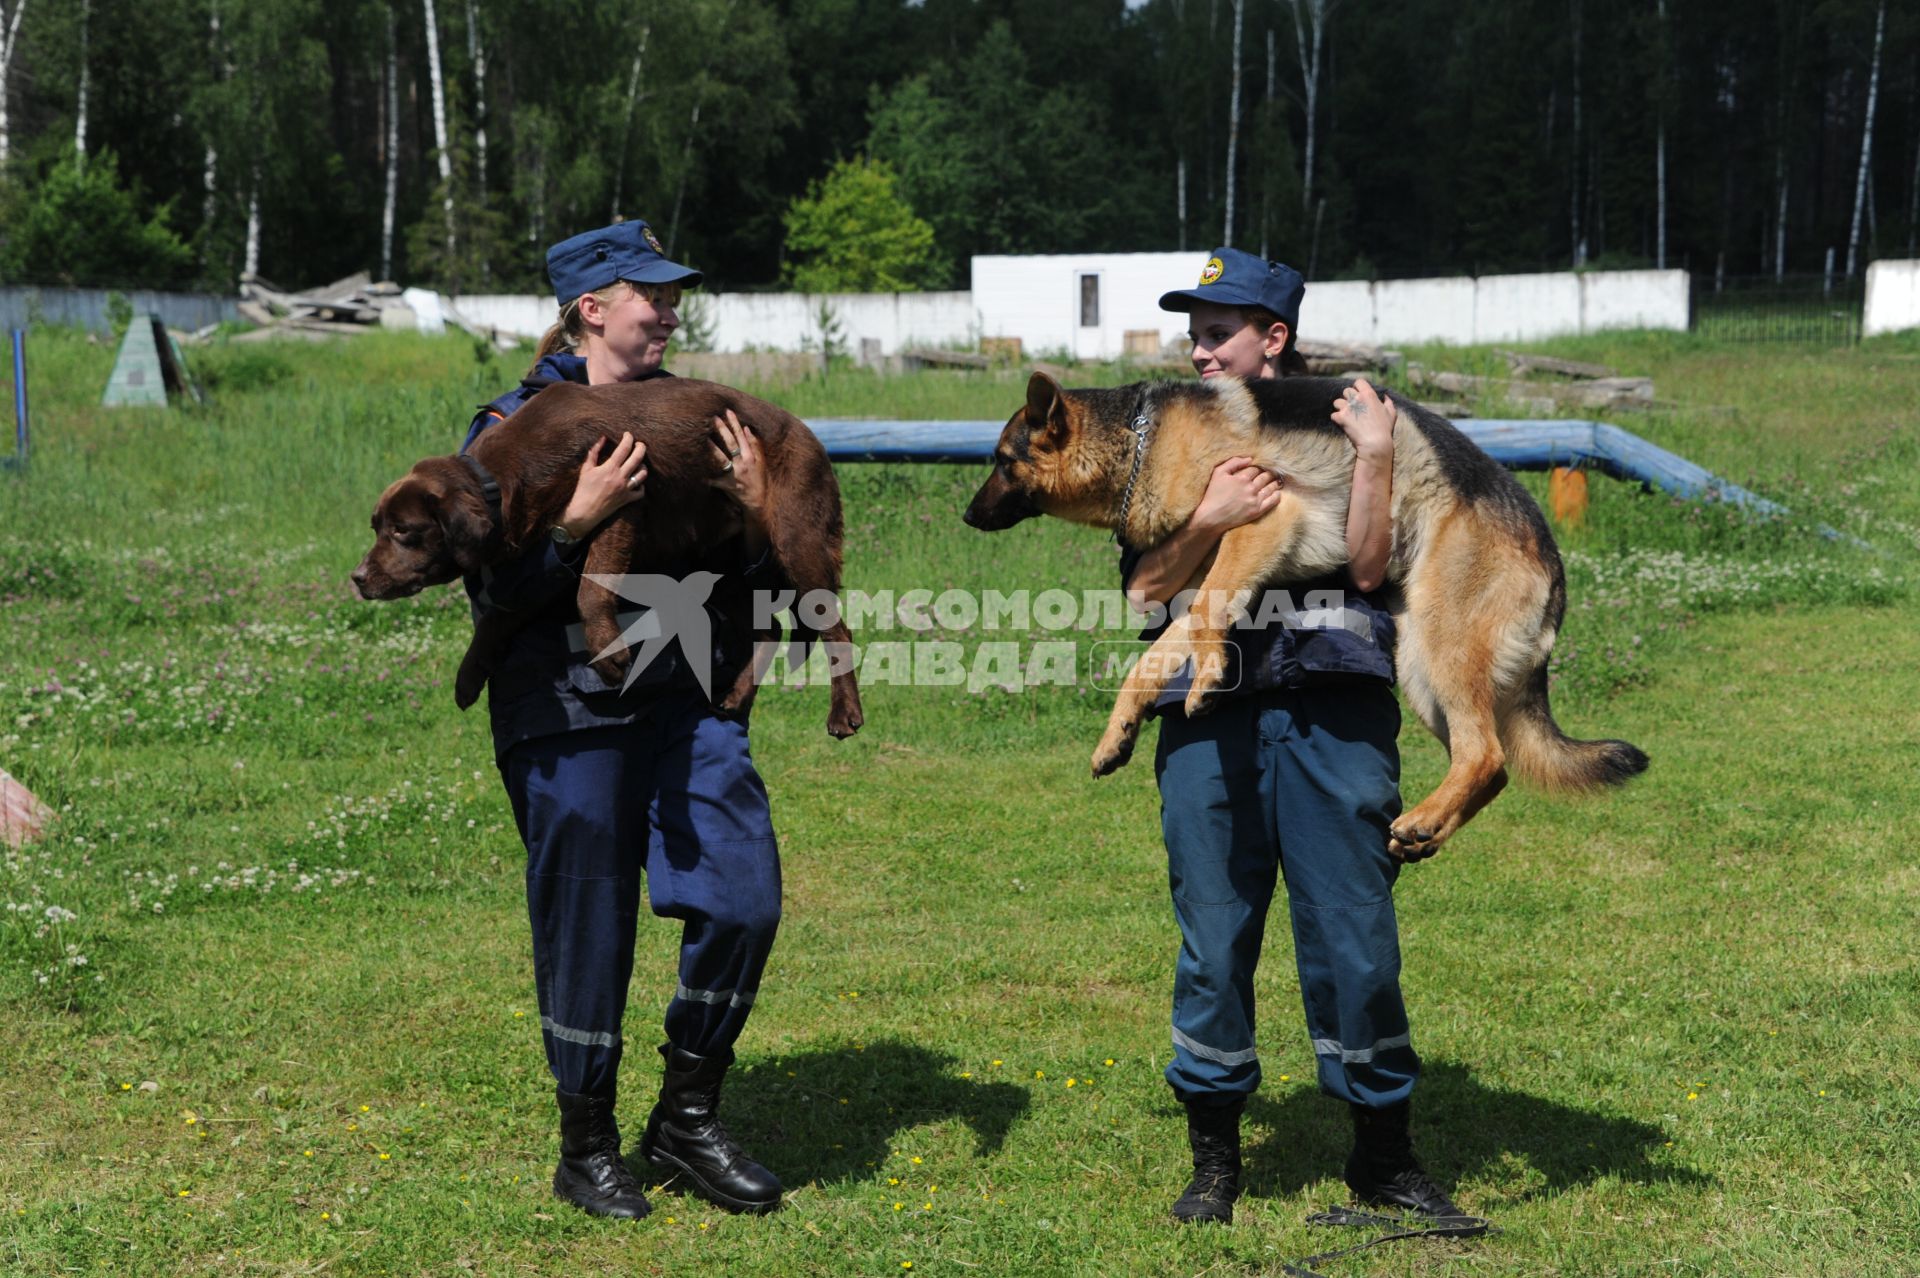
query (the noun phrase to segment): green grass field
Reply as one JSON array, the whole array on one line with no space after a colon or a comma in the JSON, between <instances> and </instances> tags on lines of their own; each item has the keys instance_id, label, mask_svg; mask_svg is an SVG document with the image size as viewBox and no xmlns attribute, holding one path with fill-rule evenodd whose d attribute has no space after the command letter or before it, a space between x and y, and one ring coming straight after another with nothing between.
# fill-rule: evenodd
<instances>
[{"instance_id":1,"label":"green grass field","mask_svg":"<svg viewBox=\"0 0 1920 1278\"><path fill-rule=\"evenodd\" d=\"M467 620L455 591L366 605L347 588L374 496L418 456L452 450L473 407L523 371L462 342L372 336L341 346L218 346L189 353L213 404L174 412L98 409L113 346L37 331L31 351L37 458L0 482L0 763L60 811L48 838L0 861L1 1274L1270 1274L1284 1261L1361 1240L1304 1225L1305 1214L1343 1199L1344 1114L1315 1090L1283 913L1259 977L1267 1084L1249 1111L1249 1192L1231 1229L1177 1229L1165 1213L1184 1181L1184 1125L1161 1078L1175 948L1150 766L1095 785L1085 773L1108 697L1082 688L864 686L868 728L842 745L824 737L825 690L767 688L755 712L755 753L773 795L789 893L781 937L727 1097L729 1123L793 1191L778 1215L734 1219L668 1187L641 1224L595 1222L550 1197L557 1126L534 1011L522 861L481 715L455 712L449 691ZM1794 519L1760 524L1597 478L1588 527L1562 536L1573 602L1556 659L1555 710L1571 733L1630 738L1655 762L1626 792L1576 803L1511 790L1398 892L1414 1038L1427 1063L1415 1113L1426 1162L1503 1232L1475 1243L1403 1242L1325 1267L1327 1274L1909 1274L1920 1272L1920 971L1913 954L1920 875L1896 828L1920 800L1915 564L1920 543L1920 340L1887 338L1840 350L1630 334L1542 348L1655 376L1663 409L1622 424L1794 509ZM1113 551L1100 535L1043 520L989 539L958 524L973 468L842 466L852 589L1110 588ZM998 418L1021 400L1019 378L932 374L884 382L849 372L767 392L801 414ZM631 1134L645 1116L676 935L651 918L642 923L622 1117ZM1445 754L1414 724L1402 736L1409 795L1438 781ZM1045 635L973 631L932 635L964 646ZM1823 521L1875 544L1874 553L1816 535ZM1472 370L1489 352L1420 352Z\"/></svg>"}]
</instances>

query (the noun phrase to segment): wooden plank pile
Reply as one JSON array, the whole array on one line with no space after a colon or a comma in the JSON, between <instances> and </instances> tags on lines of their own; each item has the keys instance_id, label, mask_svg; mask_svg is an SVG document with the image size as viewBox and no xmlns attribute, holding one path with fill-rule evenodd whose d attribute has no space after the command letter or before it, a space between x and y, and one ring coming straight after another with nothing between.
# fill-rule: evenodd
<instances>
[{"instance_id":1,"label":"wooden plank pile","mask_svg":"<svg viewBox=\"0 0 1920 1278\"><path fill-rule=\"evenodd\" d=\"M1607 366L1519 352L1499 351L1514 375L1507 379L1431 369L1415 362L1407 365L1407 383L1424 393L1436 391L1470 400L1500 400L1518 411L1549 418L1571 411L1635 411L1654 407L1654 386L1651 377L1623 377Z\"/></svg>"},{"instance_id":2,"label":"wooden plank pile","mask_svg":"<svg viewBox=\"0 0 1920 1278\"><path fill-rule=\"evenodd\" d=\"M242 276L237 311L257 328L234 338L238 341L258 341L284 337L311 340L355 336L380 328L413 331L422 327L423 316L409 303L408 294L420 295L391 282L374 282L365 270L324 286L295 293L286 292L255 275ZM441 297L430 319L433 332L441 321L509 350L519 343L515 336L473 326Z\"/></svg>"}]
</instances>

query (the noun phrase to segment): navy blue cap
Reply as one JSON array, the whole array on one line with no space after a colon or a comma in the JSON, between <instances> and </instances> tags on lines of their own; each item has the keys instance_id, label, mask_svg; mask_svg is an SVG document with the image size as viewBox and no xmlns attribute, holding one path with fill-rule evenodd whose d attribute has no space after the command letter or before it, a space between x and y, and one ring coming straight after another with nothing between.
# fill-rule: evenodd
<instances>
[{"instance_id":1,"label":"navy blue cap","mask_svg":"<svg viewBox=\"0 0 1920 1278\"><path fill-rule=\"evenodd\" d=\"M1304 279L1296 270L1280 262L1270 262L1243 251L1223 247L1216 249L1203 267L1197 287L1168 292L1159 299L1160 309L1188 313L1198 303L1243 307L1256 306L1269 310L1292 329L1297 327L1298 313L1305 289Z\"/></svg>"},{"instance_id":2,"label":"navy blue cap","mask_svg":"<svg viewBox=\"0 0 1920 1278\"><path fill-rule=\"evenodd\" d=\"M583 295L622 280L643 284L680 284L691 288L701 283L702 273L668 259L660 242L646 222L633 219L569 238L548 249L547 268L558 303L563 306Z\"/></svg>"}]
</instances>

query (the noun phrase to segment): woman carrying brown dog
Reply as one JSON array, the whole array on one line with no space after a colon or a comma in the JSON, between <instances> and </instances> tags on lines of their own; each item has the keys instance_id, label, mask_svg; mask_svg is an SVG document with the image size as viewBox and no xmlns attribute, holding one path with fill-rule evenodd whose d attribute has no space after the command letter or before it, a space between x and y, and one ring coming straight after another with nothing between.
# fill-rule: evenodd
<instances>
[{"instance_id":1,"label":"woman carrying brown dog","mask_svg":"<svg viewBox=\"0 0 1920 1278\"><path fill-rule=\"evenodd\" d=\"M594 1215L638 1219L651 1209L624 1158L614 1111L643 870L652 912L683 924L677 983L665 1015L664 1080L636 1152L664 1177L685 1174L700 1193L731 1210L761 1212L780 1206L782 1185L733 1141L716 1114L722 1082L755 997L781 914L780 866L766 790L752 763L745 719L718 716L676 648L622 685L607 683L591 668L575 606L585 540L602 522L643 493L646 449L629 435L610 450L597 443L582 467L573 498L538 550L466 581L476 612L506 610L529 615L490 675L490 712L497 762L528 854L527 887L541 1028L560 1110L561 1152L554 1193ZM568 239L548 251L548 271L561 312L526 379L475 417L466 444L556 381L602 384L660 377L682 290L699 284L700 274L668 259L647 223L632 220ZM698 570L742 574L759 586L781 585L765 558L765 478L757 441L731 414L715 423L715 447L726 454L719 484L741 507L744 533L698 560L659 570L678 578ZM716 667L736 670L751 654L717 651Z\"/></svg>"},{"instance_id":2,"label":"woman carrying brown dog","mask_svg":"<svg viewBox=\"0 0 1920 1278\"><path fill-rule=\"evenodd\" d=\"M1458 1210L1414 1158L1407 1104L1419 1070L1399 985L1400 953L1391 891L1400 868L1388 849L1390 823L1399 813L1398 706L1393 693L1392 618L1371 592L1380 585L1393 548L1390 512L1394 408L1360 380L1333 413L1357 451L1349 510L1347 578L1293 587L1296 594L1327 588L1345 595L1335 623L1321 629L1237 628L1229 635L1238 658L1237 689L1203 719L1184 716L1185 680L1176 679L1163 695L1156 764L1172 894L1182 940L1175 981L1169 1083L1187 1111L1194 1177L1172 1212L1181 1221L1230 1221L1241 1183L1240 1117L1262 1074L1254 1040L1253 980L1277 877L1286 883L1302 994L1322 1091L1348 1103L1356 1133L1344 1177L1357 1199L1430 1217L1458 1217ZM1294 339L1305 282L1292 268L1224 247L1207 260L1196 287L1163 295L1161 309L1189 313L1193 365L1201 376L1258 380L1307 371ZM1284 499L1282 480L1239 456L1216 466L1201 503L1185 527L1143 554L1128 549L1121 566L1129 595L1138 604L1167 604L1192 579L1226 532L1262 517Z\"/></svg>"}]
</instances>

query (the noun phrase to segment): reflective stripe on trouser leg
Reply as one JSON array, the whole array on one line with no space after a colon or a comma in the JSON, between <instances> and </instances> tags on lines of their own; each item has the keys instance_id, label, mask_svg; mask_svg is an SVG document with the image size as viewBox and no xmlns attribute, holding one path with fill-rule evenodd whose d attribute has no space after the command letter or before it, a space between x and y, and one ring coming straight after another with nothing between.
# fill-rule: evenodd
<instances>
[{"instance_id":1,"label":"reflective stripe on trouser leg","mask_svg":"<svg viewBox=\"0 0 1920 1278\"><path fill-rule=\"evenodd\" d=\"M757 994L780 918L781 868L765 788L752 763L745 723L715 717L700 703L688 705L658 725L662 782L650 811L653 830L647 853L647 889L654 914L683 921L677 986L664 1018L667 1040L680 1048L701 1056L727 1053L741 1033Z\"/></svg>"},{"instance_id":2,"label":"reflective stripe on trouser leg","mask_svg":"<svg viewBox=\"0 0 1920 1278\"><path fill-rule=\"evenodd\" d=\"M570 1093L613 1093L622 1052L621 1025L633 961L641 868L647 836L645 801L652 771L647 751L627 748L637 735L630 725L618 725L532 739L515 746L500 764L528 857L526 880L540 1022L548 1061L559 1088Z\"/></svg>"},{"instance_id":3,"label":"reflective stripe on trouser leg","mask_svg":"<svg viewBox=\"0 0 1920 1278\"><path fill-rule=\"evenodd\" d=\"M1386 685L1355 684L1290 691L1262 711L1261 738L1267 765L1263 773L1279 835L1303 1002L1322 1089L1341 1099L1373 1107L1390 1105L1409 1096L1419 1070L1399 981L1401 963L1392 889L1400 868L1386 852L1388 827L1399 811L1397 746L1399 708Z\"/></svg>"},{"instance_id":4,"label":"reflective stripe on trouser leg","mask_svg":"<svg viewBox=\"0 0 1920 1278\"><path fill-rule=\"evenodd\" d=\"M1211 715L1191 721L1177 714L1163 717L1156 760L1173 906L1182 937L1173 997L1173 1056L1165 1075L1180 1099L1232 1098L1253 1092L1262 1076L1255 1041L1254 977L1277 872L1277 860L1257 782L1251 701L1229 698Z\"/></svg>"}]
</instances>

